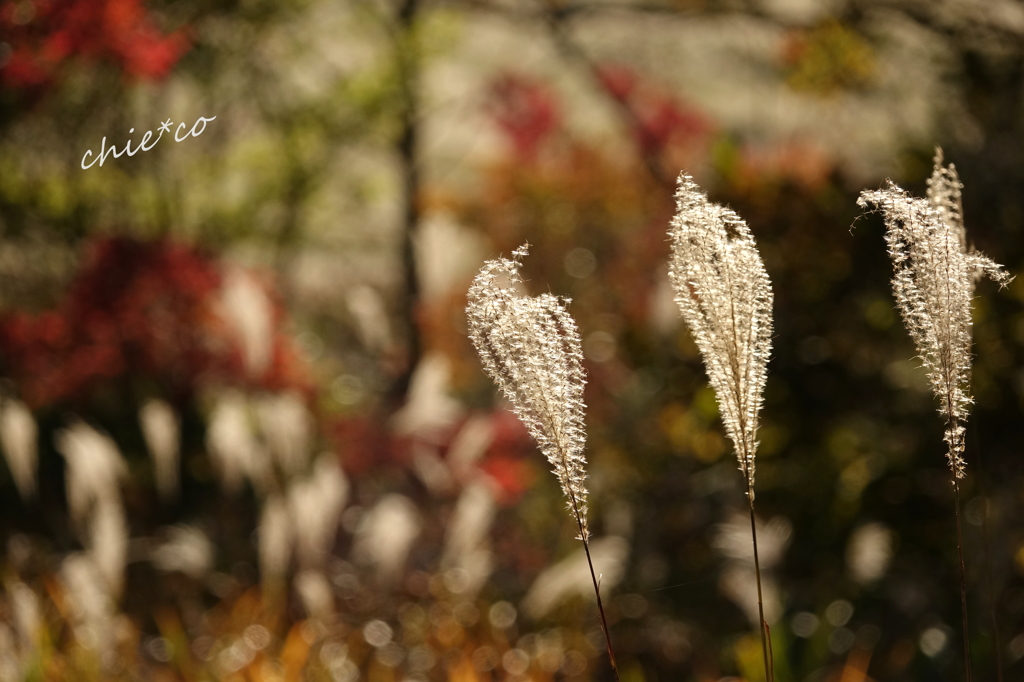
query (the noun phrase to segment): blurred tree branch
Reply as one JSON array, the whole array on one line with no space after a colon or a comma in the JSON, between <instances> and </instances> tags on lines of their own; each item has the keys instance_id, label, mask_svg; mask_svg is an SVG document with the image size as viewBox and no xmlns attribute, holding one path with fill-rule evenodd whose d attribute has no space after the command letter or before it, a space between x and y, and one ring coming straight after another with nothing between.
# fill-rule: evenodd
<instances>
[{"instance_id":1,"label":"blurred tree branch","mask_svg":"<svg viewBox=\"0 0 1024 682\"><path fill-rule=\"evenodd\" d=\"M400 165L402 192L401 234L402 288L400 303L400 323L405 326L406 356L402 371L388 389L387 399L393 406L403 401L422 352L422 341L417 319L417 312L420 293L415 249L416 237L420 219L419 195L421 180L418 158L419 118L419 99L418 94L420 65L414 30L421 4L420 0L402 0L396 10L390 32L397 76L400 127L395 146Z\"/></svg>"},{"instance_id":2,"label":"blurred tree branch","mask_svg":"<svg viewBox=\"0 0 1024 682\"><path fill-rule=\"evenodd\" d=\"M578 62L588 73L595 84L597 90L601 92L611 101L625 123L630 127L635 129L642 126L642 122L627 101L610 95L601 83L597 66L580 46L573 41L565 20L567 15L558 8L554 7L546 16L547 25L557 47L568 59ZM653 179L664 188L671 190L674 186L674 177L670 172L666 173L658 152L641 150L642 161Z\"/></svg>"}]
</instances>

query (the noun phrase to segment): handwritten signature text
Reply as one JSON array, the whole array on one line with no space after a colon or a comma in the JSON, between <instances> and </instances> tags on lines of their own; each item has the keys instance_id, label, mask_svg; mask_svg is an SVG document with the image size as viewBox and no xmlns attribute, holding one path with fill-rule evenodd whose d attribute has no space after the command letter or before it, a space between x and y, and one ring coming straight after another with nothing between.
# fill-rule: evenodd
<instances>
[{"instance_id":1,"label":"handwritten signature text","mask_svg":"<svg viewBox=\"0 0 1024 682\"><path fill-rule=\"evenodd\" d=\"M133 156L140 151L148 151L155 146L165 132L169 133L174 122L169 119L159 126L157 137L150 143L153 134L152 130L145 132L139 144L135 149L131 148L131 138L126 142L124 148L118 152L115 144L107 149L105 136L102 141L100 153L87 164L86 161L94 155L91 149L86 151L80 164L83 170L91 168L98 160L101 167L110 155L117 159L125 154ZM202 116L193 124L192 128L179 137L182 130L187 124L183 122L179 124L174 133L175 142L182 142L190 136L197 137L204 132L207 122L215 120L216 116L208 118ZM133 133L135 129L131 128L129 134Z\"/></svg>"}]
</instances>

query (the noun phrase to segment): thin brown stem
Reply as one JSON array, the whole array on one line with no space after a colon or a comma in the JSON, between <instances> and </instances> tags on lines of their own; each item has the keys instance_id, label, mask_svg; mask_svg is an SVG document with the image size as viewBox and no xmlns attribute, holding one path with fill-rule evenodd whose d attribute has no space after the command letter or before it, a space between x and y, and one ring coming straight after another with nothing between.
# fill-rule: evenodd
<instances>
[{"instance_id":1,"label":"thin brown stem","mask_svg":"<svg viewBox=\"0 0 1024 682\"><path fill-rule=\"evenodd\" d=\"M985 510L982 516L982 532L985 542L985 574L988 585L988 599L990 606L989 612L992 623L992 648L995 652L995 682L1002 682L1002 638L999 634L999 620L996 611L995 588L992 582L992 564L991 543L988 533L988 499L982 495L982 500L985 505Z\"/></svg>"},{"instance_id":2,"label":"thin brown stem","mask_svg":"<svg viewBox=\"0 0 1024 682\"><path fill-rule=\"evenodd\" d=\"M990 615L996 671L996 682L1003 682L1004 678L1003 671L1002 642L998 622L996 590L992 573L991 540L989 521L989 500L986 489L982 455L982 450L976 437L973 459L977 473L976 479L983 504L982 526L987 593L990 609ZM975 432L980 432L980 418L975 416Z\"/></svg>"},{"instance_id":3,"label":"thin brown stem","mask_svg":"<svg viewBox=\"0 0 1024 682\"><path fill-rule=\"evenodd\" d=\"M990 607L991 628L992 628L996 669L996 682L1003 682L1004 678L1003 673L1002 645L997 613L997 603L995 595L995 589L992 574L991 543L988 520L988 499L983 492L982 497L984 505L983 519L983 537L985 545L985 553L986 575L989 595Z\"/></svg>"},{"instance_id":4,"label":"thin brown stem","mask_svg":"<svg viewBox=\"0 0 1024 682\"><path fill-rule=\"evenodd\" d=\"M619 682L619 678L608 627L600 591L589 548L588 533L583 523L578 507L576 497L570 492L570 499L575 517L579 528L595 592L602 628L606 641L606 646L612 671L616 682Z\"/></svg>"},{"instance_id":5,"label":"thin brown stem","mask_svg":"<svg viewBox=\"0 0 1024 682\"><path fill-rule=\"evenodd\" d=\"M584 536L583 543L594 588L603 632L606 640L606 646L609 657L610 665L616 682L619 680L619 676L611 642L610 635L599 587L589 549L589 543L585 536Z\"/></svg>"},{"instance_id":6,"label":"thin brown stem","mask_svg":"<svg viewBox=\"0 0 1024 682\"><path fill-rule=\"evenodd\" d=\"M963 539L961 523L959 483L954 473L953 479L957 533L957 546L959 566L963 638L965 662L966 682L972 682L971 662L969 636L966 589L966 575L963 554Z\"/></svg>"},{"instance_id":7,"label":"thin brown stem","mask_svg":"<svg viewBox=\"0 0 1024 682\"><path fill-rule=\"evenodd\" d=\"M750 476L746 472L746 463L743 468L746 477L753 547L753 552L757 590L761 640L766 678L766 682L773 682L773 666L769 661L767 632L767 625L764 615L760 568L757 542L754 503L753 487L750 480Z\"/></svg>"}]
</instances>

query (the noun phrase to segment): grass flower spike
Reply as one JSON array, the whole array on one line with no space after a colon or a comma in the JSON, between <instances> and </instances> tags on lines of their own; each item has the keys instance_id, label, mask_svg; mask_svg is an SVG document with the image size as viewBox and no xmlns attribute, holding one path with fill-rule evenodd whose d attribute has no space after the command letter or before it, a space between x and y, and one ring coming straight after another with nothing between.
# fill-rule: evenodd
<instances>
[{"instance_id":1,"label":"grass flower spike","mask_svg":"<svg viewBox=\"0 0 1024 682\"><path fill-rule=\"evenodd\" d=\"M727 434L733 443L747 487L766 679L771 682L772 676L764 617L754 511L754 488L758 422L771 347L773 295L770 282L752 236L745 222L734 212L711 202L687 174L680 174L676 194L677 213L670 223L669 235L671 239L670 276L676 294L675 298L701 352L711 385L714 389Z\"/></svg>"},{"instance_id":2,"label":"grass flower spike","mask_svg":"<svg viewBox=\"0 0 1024 682\"><path fill-rule=\"evenodd\" d=\"M959 480L965 476L964 445L964 424L972 401L969 388L971 365L971 303L976 281L985 274L1004 287L1011 279L1001 266L967 246L961 206L961 185L953 165L944 168L941 150L937 150L926 199L912 197L890 181L885 189L861 192L858 206L874 205L885 215L886 239L894 267L893 288L898 307L928 374L933 390L940 402L940 412L946 420L947 461L955 477Z\"/></svg>"},{"instance_id":3,"label":"grass flower spike","mask_svg":"<svg viewBox=\"0 0 1024 682\"><path fill-rule=\"evenodd\" d=\"M485 371L501 389L551 465L566 497L569 510L577 524L587 557L613 670L618 677L597 580L590 557L587 512L584 405L583 393L586 380L583 368L580 334L566 307L569 301L549 294L528 297L519 292L521 259L529 252L525 245L513 252L512 259L499 259L486 262L469 289L467 311L470 338L479 354Z\"/></svg>"},{"instance_id":4,"label":"grass flower spike","mask_svg":"<svg viewBox=\"0 0 1024 682\"><path fill-rule=\"evenodd\" d=\"M753 489L755 469L756 436L771 347L773 295L768 277L749 229L743 220L732 211L710 202L689 176L680 175L676 194L677 212L669 227L672 244L670 275L676 294L675 298L701 352L710 381L715 391L726 432L734 444L741 468Z\"/></svg>"},{"instance_id":5,"label":"grass flower spike","mask_svg":"<svg viewBox=\"0 0 1024 682\"><path fill-rule=\"evenodd\" d=\"M519 272L521 258L528 253L524 245L513 253L513 259L487 261L469 289L467 313L469 322L469 336L480 355L485 371L502 390L552 466L568 502L569 510L578 522L581 540L588 537L584 414L583 392L585 383L579 332L563 301L549 293L530 298L517 292L515 285L522 282Z\"/></svg>"},{"instance_id":6,"label":"grass flower spike","mask_svg":"<svg viewBox=\"0 0 1024 682\"><path fill-rule=\"evenodd\" d=\"M971 303L976 281L986 275L1004 287L1012 279L997 263L968 247L961 206L961 184L953 164L944 167L941 149L937 149L925 199L913 197L890 181L882 190L862 192L858 202L861 207L873 206L884 214L888 250L894 266L893 290L901 315L926 370L945 422L946 457L951 470L956 514L964 652L967 682L972 680L966 595L966 579L960 511L959 480L965 476L964 444L965 422L969 413L972 333Z\"/></svg>"}]
</instances>

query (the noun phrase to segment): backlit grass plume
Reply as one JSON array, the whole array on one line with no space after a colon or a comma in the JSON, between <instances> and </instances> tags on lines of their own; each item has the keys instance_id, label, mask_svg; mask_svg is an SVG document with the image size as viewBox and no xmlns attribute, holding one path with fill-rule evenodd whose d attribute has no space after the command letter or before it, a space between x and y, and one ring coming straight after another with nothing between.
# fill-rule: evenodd
<instances>
[{"instance_id":1,"label":"backlit grass plume","mask_svg":"<svg viewBox=\"0 0 1024 682\"><path fill-rule=\"evenodd\" d=\"M511 402L518 416L527 428L550 463L566 497L569 510L578 522L581 540L588 537L584 412L583 393L585 381L579 332L563 301L553 295L525 296L516 291L515 285L520 282L520 259L527 254L528 247L524 246L513 252L513 258L487 261L469 289L467 312L470 338L479 353L485 370Z\"/></svg>"},{"instance_id":2,"label":"backlit grass plume","mask_svg":"<svg viewBox=\"0 0 1024 682\"><path fill-rule=\"evenodd\" d=\"M714 389L727 434L732 441L746 482L750 514L766 679L772 680L764 616L754 514L754 488L758 422L771 347L773 295L770 282L752 236L745 222L733 211L711 202L687 174L680 174L675 195L677 211L670 224L669 235L671 239L670 276L676 295L675 299L702 355L711 385Z\"/></svg>"},{"instance_id":3,"label":"backlit grass plume","mask_svg":"<svg viewBox=\"0 0 1024 682\"><path fill-rule=\"evenodd\" d=\"M862 192L858 202L861 207L873 206L883 213L886 226L886 240L894 268L893 289L899 310L926 370L945 422L946 457L951 470L955 502L966 679L970 682L971 675L962 533L960 517L959 482L965 475L964 444L965 424L971 402L970 385L972 332L971 302L977 280L986 275L1004 287L1012 278L999 265L967 245L961 202L961 184L953 164L944 167L941 149L937 149L925 199L913 197L890 181L882 190Z\"/></svg>"},{"instance_id":4,"label":"backlit grass plume","mask_svg":"<svg viewBox=\"0 0 1024 682\"><path fill-rule=\"evenodd\" d=\"M577 524L587 556L613 671L615 664L596 577L590 557L587 518L586 461L584 451L586 438L583 395L585 380L579 331L565 306L570 301L548 294L526 296L519 292L521 259L529 252L525 245L513 252L511 260L503 258L486 262L469 289L467 311L470 338L480 355L485 371L501 389L551 465L566 497L569 510Z\"/></svg>"},{"instance_id":5,"label":"backlit grass plume","mask_svg":"<svg viewBox=\"0 0 1024 682\"><path fill-rule=\"evenodd\" d=\"M976 281L985 274L1003 286L1011 279L1002 267L967 245L961 205L961 185L953 164L944 168L941 150L937 150L926 199L912 197L890 181L884 189L862 192L857 204L862 207L875 206L884 214L887 244L894 268L893 289L899 310L925 367L933 390L940 402L940 412L946 420L947 463L958 480L965 476L964 445L964 424L972 401L969 387L971 367L971 303Z\"/></svg>"}]
</instances>

